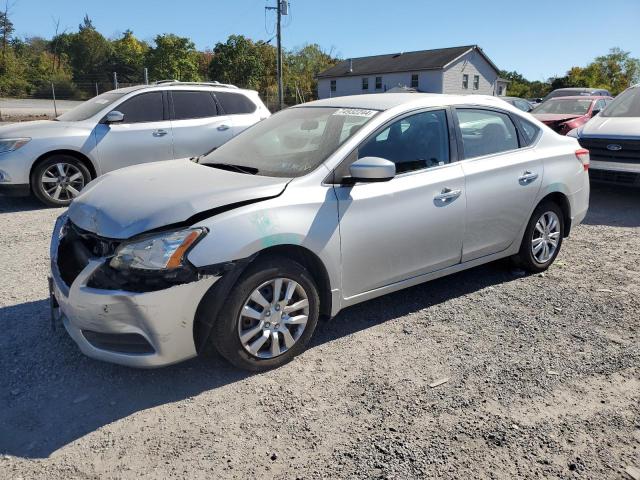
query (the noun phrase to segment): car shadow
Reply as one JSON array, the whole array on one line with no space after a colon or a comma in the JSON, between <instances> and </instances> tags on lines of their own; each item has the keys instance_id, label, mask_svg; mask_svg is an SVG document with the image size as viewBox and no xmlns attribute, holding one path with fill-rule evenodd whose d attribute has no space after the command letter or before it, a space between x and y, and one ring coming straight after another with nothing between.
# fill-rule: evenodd
<instances>
[{"instance_id":1,"label":"car shadow","mask_svg":"<svg viewBox=\"0 0 640 480\"><path fill-rule=\"evenodd\" d=\"M48 208L36 199L32 197L6 197L0 196L0 213L13 213L30 211L44 209Z\"/></svg>"},{"instance_id":2,"label":"car shadow","mask_svg":"<svg viewBox=\"0 0 640 480\"><path fill-rule=\"evenodd\" d=\"M218 356L203 357L156 370L139 370L92 360L82 355L61 326L52 332L49 321L47 300L39 300L0 309L0 327L3 333L0 339L0 363L4 371L2 378L6 385L0 392L0 453L27 458L46 458L57 450L85 435L137 412L178 401L243 380L253 374L233 368ZM516 278L502 261L392 294L346 309L331 321L320 323L310 349L334 340L471 292Z\"/></svg>"},{"instance_id":3,"label":"car shadow","mask_svg":"<svg viewBox=\"0 0 640 480\"><path fill-rule=\"evenodd\" d=\"M589 210L587 215L583 223L589 225L601 225L625 227L636 227L640 226L640 188L636 188L621 186L596 183L591 182L591 186Z\"/></svg>"}]
</instances>

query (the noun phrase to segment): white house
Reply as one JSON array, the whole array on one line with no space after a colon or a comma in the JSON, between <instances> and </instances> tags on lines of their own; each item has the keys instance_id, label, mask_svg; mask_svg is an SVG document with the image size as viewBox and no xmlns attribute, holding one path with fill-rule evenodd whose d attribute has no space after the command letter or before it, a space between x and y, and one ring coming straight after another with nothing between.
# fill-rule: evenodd
<instances>
[{"instance_id":1,"label":"white house","mask_svg":"<svg viewBox=\"0 0 640 480\"><path fill-rule=\"evenodd\" d=\"M499 77L499 70L478 45L466 46L390 54L348 59L318 74L318 99L331 97L370 93L381 93L393 88L400 87L409 88L417 91L435 93L464 94L506 95L507 81Z\"/></svg>"}]
</instances>

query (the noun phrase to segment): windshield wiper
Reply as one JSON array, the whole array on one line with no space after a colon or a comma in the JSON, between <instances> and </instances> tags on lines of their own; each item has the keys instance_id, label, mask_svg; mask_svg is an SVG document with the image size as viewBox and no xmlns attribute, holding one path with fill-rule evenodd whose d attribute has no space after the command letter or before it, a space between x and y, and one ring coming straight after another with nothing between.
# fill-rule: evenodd
<instances>
[{"instance_id":1,"label":"windshield wiper","mask_svg":"<svg viewBox=\"0 0 640 480\"><path fill-rule=\"evenodd\" d=\"M244 166L225 163L207 163L206 165L211 167L229 171L234 171L240 173L254 175L260 171L257 168Z\"/></svg>"}]
</instances>

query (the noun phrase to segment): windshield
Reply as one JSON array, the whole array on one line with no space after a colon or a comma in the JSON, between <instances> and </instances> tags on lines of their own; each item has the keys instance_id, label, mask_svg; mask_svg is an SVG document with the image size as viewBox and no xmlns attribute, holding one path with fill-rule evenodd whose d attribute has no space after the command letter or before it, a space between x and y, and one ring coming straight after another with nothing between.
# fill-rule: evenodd
<instances>
[{"instance_id":1,"label":"windshield","mask_svg":"<svg viewBox=\"0 0 640 480\"><path fill-rule=\"evenodd\" d=\"M592 102L590 99L550 99L536 107L531 113L536 114L555 114L578 115L583 115L587 113Z\"/></svg>"},{"instance_id":2,"label":"windshield","mask_svg":"<svg viewBox=\"0 0 640 480\"><path fill-rule=\"evenodd\" d=\"M630 88L619 95L605 108L601 114L604 117L640 117L640 87L633 88Z\"/></svg>"},{"instance_id":3,"label":"windshield","mask_svg":"<svg viewBox=\"0 0 640 480\"><path fill-rule=\"evenodd\" d=\"M57 120L64 121L81 121L86 120L124 96L126 93L118 92L108 92L102 94L82 103L69 111L57 117Z\"/></svg>"},{"instance_id":4,"label":"windshield","mask_svg":"<svg viewBox=\"0 0 640 480\"><path fill-rule=\"evenodd\" d=\"M343 143L374 116L378 112L374 110L321 107L294 107L280 112L246 130L199 161L203 164L226 166L232 165L236 170L268 176L289 177L301 176L315 169L323 162Z\"/></svg>"}]
</instances>

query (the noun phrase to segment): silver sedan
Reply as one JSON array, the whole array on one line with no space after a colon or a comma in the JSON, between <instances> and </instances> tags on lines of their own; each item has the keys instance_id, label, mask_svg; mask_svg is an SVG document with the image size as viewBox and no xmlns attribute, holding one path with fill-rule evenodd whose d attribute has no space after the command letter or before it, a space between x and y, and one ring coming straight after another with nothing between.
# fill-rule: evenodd
<instances>
[{"instance_id":1,"label":"silver sedan","mask_svg":"<svg viewBox=\"0 0 640 480\"><path fill-rule=\"evenodd\" d=\"M185 360L213 346L234 365L256 371L280 366L304 350L320 318L333 316L347 306L508 256L529 272L542 272L556 259L564 239L586 216L589 196L589 154L575 139L560 136L527 114L494 97L415 94L380 94L327 99L287 109L252 127L196 163L184 160L149 164L115 171L90 183L57 222L51 245L51 297L55 318L62 321L83 352L95 358L138 367L158 366Z\"/></svg>"}]
</instances>

